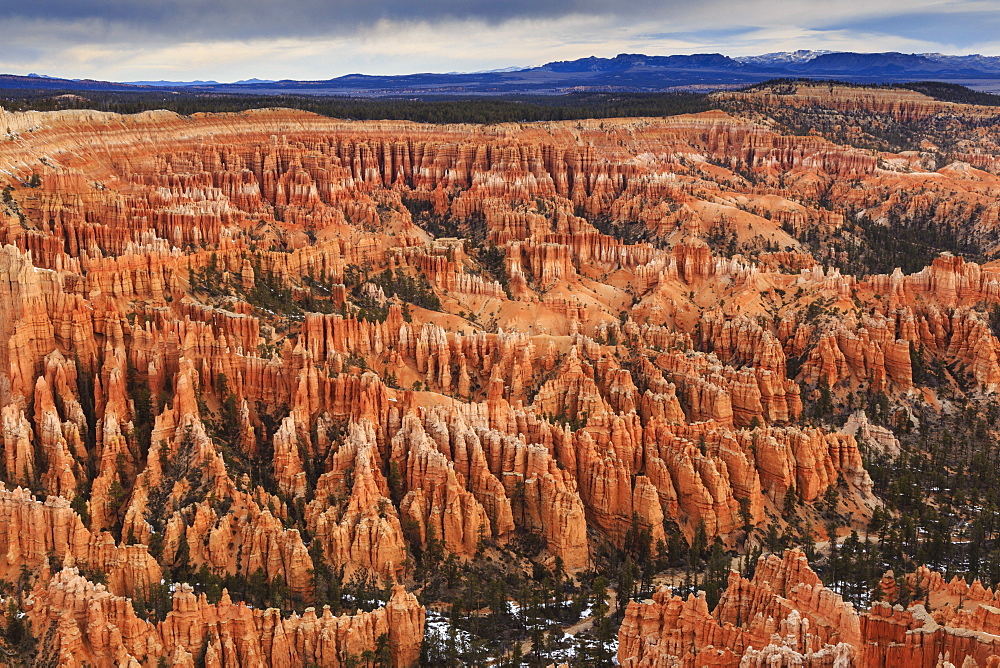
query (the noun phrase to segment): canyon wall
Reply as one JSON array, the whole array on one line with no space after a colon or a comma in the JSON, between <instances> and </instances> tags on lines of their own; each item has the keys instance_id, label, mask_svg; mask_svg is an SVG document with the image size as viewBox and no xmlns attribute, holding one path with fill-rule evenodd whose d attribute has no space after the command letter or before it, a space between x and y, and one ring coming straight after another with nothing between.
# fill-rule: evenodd
<instances>
[{"instance_id":1,"label":"canyon wall","mask_svg":"<svg viewBox=\"0 0 1000 668\"><path fill-rule=\"evenodd\" d=\"M892 442L861 414L844 428L815 407L862 393L908 396L920 390L932 361L977 391L990 394L1000 382L997 339L985 308L1000 301L1000 270L944 254L918 273L850 276L813 257L802 232L837 234L853 210L871 217L937 215L953 226L994 227L1000 184L985 171L890 169L891 156L779 131L719 112L674 117L487 126L340 121L278 109L185 117L161 111L129 116L88 112L3 114L9 132L0 149L0 417L3 421L0 576L15 581L24 569L38 579L32 599L19 601L50 658L99 664L203 661L221 665L312 662L335 666L389 638L395 665L414 665L423 631L423 609L406 590L421 556L438 551L466 561L530 535L542 546L536 560L574 573L593 567L600 544L623 546L630 531L646 531L655 547L673 531L689 542L700 531L734 548L789 520L782 509L791 502L822 539L821 502L832 490L860 527L880 505L861 455L868 442ZM659 593L652 604L630 606L622 637L623 661L649 666L711 645L733 660L772 661L783 652L823 666L864 652L865 620L820 586L798 557L762 564L752 582L735 579L718 610ZM141 619L129 603L162 579L255 578L287 587L290 612L251 606L226 596L214 603L178 582L165 619ZM314 574L325 569L396 585L383 609L346 616L317 611Z\"/></svg>"}]
</instances>

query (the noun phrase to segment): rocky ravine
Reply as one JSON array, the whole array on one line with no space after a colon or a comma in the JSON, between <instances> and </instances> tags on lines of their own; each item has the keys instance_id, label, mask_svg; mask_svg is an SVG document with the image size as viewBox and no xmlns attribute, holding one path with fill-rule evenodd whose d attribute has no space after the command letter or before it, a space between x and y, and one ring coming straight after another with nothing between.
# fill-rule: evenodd
<instances>
[{"instance_id":1,"label":"rocky ravine","mask_svg":"<svg viewBox=\"0 0 1000 668\"><path fill-rule=\"evenodd\" d=\"M0 179L8 184L0 204L0 398L4 484L0 497L0 576L11 583L30 576L34 589L17 597L45 658L59 662L236 665L315 663L334 666L388 641L394 666L414 665L419 655L424 611L407 590L419 554L436 547L463 560L529 531L543 539L539 561L574 572L593 567L599 543L622 543L634 522L662 541L672 526L689 540L700 530L735 548L777 522L789 497L810 518L829 487L839 489L841 508L860 527L878 506L855 434L803 416L825 388L914 394L914 354L955 364L985 393L1000 385L999 343L980 307L1000 301L1000 269L944 255L918 274L850 276L822 266L790 231L839 229L845 214L818 204L824 196L876 216L887 205L953 212L956 224L995 228L1000 181L986 171L891 169L890 156L775 131L716 112L684 117L482 127L340 122L286 109L183 117L163 112L124 117L94 112L0 114ZM258 577L285 587L290 613L249 607L224 595L216 604L180 585L163 620L139 618L130 601L174 574L202 570L216 576ZM369 572L396 586L382 609L337 617L314 608L312 576L320 567ZM630 607L622 632L622 664L671 665L641 649L640 607ZM719 631L734 658L769 639L769 626ZM833 634L787 648L830 657L847 655ZM717 622L695 601L681 604L663 593L654 605L691 608L707 626ZM715 618L729 614L741 588L766 585L734 581ZM792 612L768 611L782 625Z\"/></svg>"}]
</instances>

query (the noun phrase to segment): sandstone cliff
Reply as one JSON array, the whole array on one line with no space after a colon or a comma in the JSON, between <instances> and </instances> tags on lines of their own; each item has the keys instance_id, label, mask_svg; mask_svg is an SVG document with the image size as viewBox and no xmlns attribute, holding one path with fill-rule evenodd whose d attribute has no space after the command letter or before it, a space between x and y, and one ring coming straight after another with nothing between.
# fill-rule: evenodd
<instances>
[{"instance_id":1,"label":"sandstone cliff","mask_svg":"<svg viewBox=\"0 0 1000 668\"><path fill-rule=\"evenodd\" d=\"M310 662L337 666L389 634L397 665L412 665L419 653L423 609L398 586L383 610L344 618L315 611L314 573L371 574L385 584L410 586L420 554L436 550L466 562L532 536L540 563L576 572L590 568L605 542L621 547L632 529L646 530L654 546L703 532L733 548L786 521L785 503L819 527L821 501L833 490L861 527L879 505L861 457L865 447L899 448L892 431L856 414L846 425L819 409L865 396L914 397L933 368L942 370L935 384L988 394L1000 387L1000 348L988 312L1000 299L999 269L943 254L921 271L849 276L837 254L813 257L805 240L847 233L853 220L935 219L962 234L985 234L996 225L1000 184L986 171L953 167L931 170L923 158L869 151L716 112L666 118L495 126L436 126L397 122L351 123L288 110L215 115L3 114L17 141L0 141L0 245L0 408L2 461L0 578L14 579L24 568L40 580L28 613L50 659L102 664ZM631 605L621 638L623 664L658 665L718 647L720 663L826 665L867 656L867 625L900 628L983 663L981 643L931 626L918 611L853 613L791 555L764 561L752 582L734 577L720 607L659 593L653 604ZM301 614L255 609L226 597L216 605L179 582L166 621L138 619L128 599L166 578L250 578L285 587ZM870 108L908 120L937 112L934 103L905 93L837 101L838 109ZM986 612L954 613L963 628L987 633L994 621ZM929 657L909 639L898 656ZM800 94L786 104L812 104Z\"/></svg>"},{"instance_id":2,"label":"sandstone cliff","mask_svg":"<svg viewBox=\"0 0 1000 668\"><path fill-rule=\"evenodd\" d=\"M1000 645L990 629L993 597L977 582L971 587L962 581L946 584L939 574L924 569L911 576L922 580L938 608L931 616L920 601L908 609L877 601L868 612L859 612L822 584L799 551L790 549L781 557L774 555L761 558L750 581L731 572L728 587L715 609L710 612L702 594L682 599L664 588L644 603L630 602L619 635L619 663L624 666L716 665L721 666L936 666L946 656L956 665L989 666L1000 660ZM949 594L960 594L975 602L973 609L957 611L942 598Z\"/></svg>"}]
</instances>

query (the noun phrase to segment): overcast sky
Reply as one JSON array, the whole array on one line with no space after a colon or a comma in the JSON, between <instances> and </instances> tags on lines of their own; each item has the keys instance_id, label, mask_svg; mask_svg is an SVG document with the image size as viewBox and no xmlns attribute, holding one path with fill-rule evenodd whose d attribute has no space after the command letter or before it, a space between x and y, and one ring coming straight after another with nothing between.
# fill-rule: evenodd
<instances>
[{"instance_id":1,"label":"overcast sky","mask_svg":"<svg viewBox=\"0 0 1000 668\"><path fill-rule=\"evenodd\" d=\"M956 0L594 0L161 0L0 0L0 72L123 81L212 79L224 82L253 77L272 79L325 79L350 73L391 74L481 70L592 56L608 57L624 52L658 55L711 52L744 55L800 49L1000 54L1000 2Z\"/></svg>"}]
</instances>

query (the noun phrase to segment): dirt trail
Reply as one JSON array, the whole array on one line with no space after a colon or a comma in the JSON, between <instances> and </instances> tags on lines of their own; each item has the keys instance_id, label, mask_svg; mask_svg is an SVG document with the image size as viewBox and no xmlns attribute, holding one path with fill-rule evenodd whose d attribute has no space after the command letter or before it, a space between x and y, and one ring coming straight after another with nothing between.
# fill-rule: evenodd
<instances>
[{"instance_id":1,"label":"dirt trail","mask_svg":"<svg viewBox=\"0 0 1000 668\"><path fill-rule=\"evenodd\" d=\"M574 637L579 633L592 629L594 617L590 616L580 620L570 625L562 627L563 633ZM609 589L607 602L609 606L608 616L617 611L616 594L615 590ZM525 657L531 651L532 643L530 640L526 640L521 643L522 653ZM548 636L548 632L546 632L546 637Z\"/></svg>"}]
</instances>

